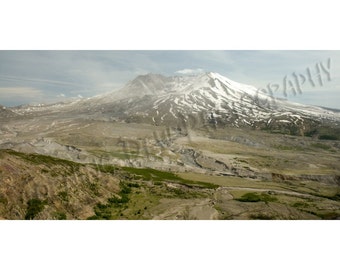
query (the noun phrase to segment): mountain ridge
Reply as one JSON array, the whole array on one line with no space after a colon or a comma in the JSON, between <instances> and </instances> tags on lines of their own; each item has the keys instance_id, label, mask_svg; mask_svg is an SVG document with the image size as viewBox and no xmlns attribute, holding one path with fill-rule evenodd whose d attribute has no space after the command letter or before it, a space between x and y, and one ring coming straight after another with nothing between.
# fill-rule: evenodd
<instances>
[{"instance_id":1,"label":"mountain ridge","mask_svg":"<svg viewBox=\"0 0 340 270\"><path fill-rule=\"evenodd\" d=\"M339 122L340 114L320 107L300 104L274 98L259 91L254 87L233 81L217 73L207 72L194 76L175 76L167 77L156 74L149 74L137 77L121 89L119 98L114 94L105 96L105 102L99 104L102 108L102 113L111 112L122 120L130 122L143 122L158 125L177 125L179 121L187 122L196 117L195 122L201 122L205 124L240 127L245 126L256 128L281 128L288 125L294 126L299 130L292 133L302 133L304 129L309 129L308 125L316 125L319 121ZM89 99L87 103L91 107L93 100ZM142 94L133 90L143 89ZM198 114L201 119L197 120Z\"/></svg>"},{"instance_id":2,"label":"mountain ridge","mask_svg":"<svg viewBox=\"0 0 340 270\"><path fill-rule=\"evenodd\" d=\"M321 107L299 104L276 98L260 91L253 86L236 82L217 73L211 72L207 72L192 76L167 76L151 73L144 75L140 75L126 84L120 90L88 98L42 106L30 106L11 109L14 113L21 115L38 115L43 113L66 114L71 114L76 117L88 117L125 122L145 123L155 125L162 125L174 127L182 126L197 127L207 125L224 127L228 126L237 127L249 127L255 129L268 129L296 135L302 135L321 124L334 125L339 126L340 120L340 113L335 110L329 110Z\"/></svg>"}]
</instances>

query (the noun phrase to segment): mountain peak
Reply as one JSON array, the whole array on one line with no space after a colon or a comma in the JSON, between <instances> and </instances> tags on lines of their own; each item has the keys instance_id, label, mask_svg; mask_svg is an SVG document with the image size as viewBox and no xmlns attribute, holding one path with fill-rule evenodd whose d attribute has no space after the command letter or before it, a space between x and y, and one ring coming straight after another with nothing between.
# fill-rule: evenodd
<instances>
[{"instance_id":1,"label":"mountain peak","mask_svg":"<svg viewBox=\"0 0 340 270\"><path fill-rule=\"evenodd\" d=\"M166 84L167 77L164 76L159 74L149 73L145 75L140 75L138 76L127 84L126 87L130 88L130 90L134 90L132 92L138 91L141 94L153 94L164 88L165 82Z\"/></svg>"},{"instance_id":2,"label":"mountain peak","mask_svg":"<svg viewBox=\"0 0 340 270\"><path fill-rule=\"evenodd\" d=\"M245 93L255 96L256 91L255 87L238 83L227 78L216 72L205 72L200 74L190 75L170 76L168 77L160 74L150 73L138 76L134 79L130 81L120 90L108 95L105 95L105 101L111 101L134 97L142 97L147 95L151 96L176 95L188 94L192 92L202 91L209 91L214 96L218 96L222 95L226 97L231 95L231 93L238 93L237 96L241 96Z\"/></svg>"}]
</instances>

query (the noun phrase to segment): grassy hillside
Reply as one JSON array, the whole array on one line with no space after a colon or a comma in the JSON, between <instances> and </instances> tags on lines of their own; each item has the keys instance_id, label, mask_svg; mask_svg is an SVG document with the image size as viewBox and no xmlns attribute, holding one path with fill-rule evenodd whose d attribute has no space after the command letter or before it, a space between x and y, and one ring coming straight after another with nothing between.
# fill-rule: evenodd
<instances>
[{"instance_id":1,"label":"grassy hillside","mask_svg":"<svg viewBox=\"0 0 340 270\"><path fill-rule=\"evenodd\" d=\"M340 217L340 191L339 186L329 185L303 179L290 179L286 181L264 181L245 178L225 176L217 176L194 173L184 173L178 174L147 168L141 168L121 167L108 165L84 164L42 155L21 153L8 150L0 150L0 218L5 219L335 219Z\"/></svg>"}]
</instances>

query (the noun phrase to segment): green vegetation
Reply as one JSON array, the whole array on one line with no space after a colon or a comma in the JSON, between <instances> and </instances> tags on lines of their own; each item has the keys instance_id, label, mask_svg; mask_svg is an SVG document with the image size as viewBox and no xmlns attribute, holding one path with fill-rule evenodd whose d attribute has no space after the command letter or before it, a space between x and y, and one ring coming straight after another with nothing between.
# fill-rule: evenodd
<instances>
[{"instance_id":1,"label":"green vegetation","mask_svg":"<svg viewBox=\"0 0 340 270\"><path fill-rule=\"evenodd\" d=\"M340 194L339 192L335 194L330 196L329 195L325 195L313 194L316 196L322 197L328 199L336 201L340 201Z\"/></svg>"},{"instance_id":2,"label":"green vegetation","mask_svg":"<svg viewBox=\"0 0 340 270\"><path fill-rule=\"evenodd\" d=\"M127 186L131 188L132 187L136 188L140 187L140 184L131 182L132 183L127 183Z\"/></svg>"},{"instance_id":3,"label":"green vegetation","mask_svg":"<svg viewBox=\"0 0 340 270\"><path fill-rule=\"evenodd\" d=\"M55 219L60 220L66 220L67 218L66 214L63 212L57 212L54 214L55 218Z\"/></svg>"},{"instance_id":4,"label":"green vegetation","mask_svg":"<svg viewBox=\"0 0 340 270\"><path fill-rule=\"evenodd\" d=\"M108 201L110 204L110 206L117 206L119 207L129 202L129 197L125 194L124 194L119 197L121 198L119 198L115 196L112 197L108 199Z\"/></svg>"},{"instance_id":5,"label":"green vegetation","mask_svg":"<svg viewBox=\"0 0 340 270\"><path fill-rule=\"evenodd\" d=\"M231 187L237 187L260 188L269 188L281 190L285 190L284 189L280 184L274 182L268 181L256 181L252 179L250 179L234 176L222 176L210 175L195 173L179 173L179 174L182 178L187 179L192 181L205 182L214 184L218 186Z\"/></svg>"},{"instance_id":6,"label":"green vegetation","mask_svg":"<svg viewBox=\"0 0 340 270\"><path fill-rule=\"evenodd\" d=\"M120 183L121 189L120 194L122 195L126 195L131 193L131 188L125 184L122 184L122 182Z\"/></svg>"},{"instance_id":7,"label":"green vegetation","mask_svg":"<svg viewBox=\"0 0 340 270\"><path fill-rule=\"evenodd\" d=\"M322 219L327 220L334 220L339 218L340 216L340 214L339 214L335 212L326 212L322 213L318 213L314 214L316 215Z\"/></svg>"},{"instance_id":8,"label":"green vegetation","mask_svg":"<svg viewBox=\"0 0 340 270\"><path fill-rule=\"evenodd\" d=\"M194 189L193 186L201 188L216 187L217 185L206 183L202 183L183 179L173 173L160 171L152 169L141 169L126 167L115 172L126 180L120 180L120 190L118 194L114 194L104 203L99 203L95 205L94 210L95 214L87 219L143 219L149 217L148 209L157 205L160 199L164 198L171 199L189 199L203 197L207 196L205 191L199 191L202 189ZM167 185L168 182L173 183L177 183L178 187L172 187Z\"/></svg>"},{"instance_id":9,"label":"green vegetation","mask_svg":"<svg viewBox=\"0 0 340 270\"><path fill-rule=\"evenodd\" d=\"M326 135L320 135L319 138L321 140L338 140L338 137L335 135L328 135L324 134Z\"/></svg>"},{"instance_id":10,"label":"green vegetation","mask_svg":"<svg viewBox=\"0 0 340 270\"><path fill-rule=\"evenodd\" d=\"M98 182L85 181L87 182L84 183L86 188L90 190L95 196L99 196L100 195L99 190L100 187Z\"/></svg>"},{"instance_id":11,"label":"green vegetation","mask_svg":"<svg viewBox=\"0 0 340 270\"><path fill-rule=\"evenodd\" d=\"M7 152L20 158L24 160L32 163L36 165L43 165L48 166L50 167L54 165L57 166L61 166L65 167L65 170L50 170L50 173L52 177L56 177L60 175L67 176L69 176L73 174L78 171L81 166L85 166L82 164L67 160L44 155L36 154L27 154L10 150L6 150ZM44 168L40 171L47 174L48 170Z\"/></svg>"},{"instance_id":12,"label":"green vegetation","mask_svg":"<svg viewBox=\"0 0 340 270\"><path fill-rule=\"evenodd\" d=\"M276 219L272 216L271 216L263 214L259 213L261 214L254 214L250 215L250 218L256 220L271 220Z\"/></svg>"},{"instance_id":13,"label":"green vegetation","mask_svg":"<svg viewBox=\"0 0 340 270\"><path fill-rule=\"evenodd\" d=\"M339 201L340 201L340 193L338 193L334 195L329 197L328 198L332 200Z\"/></svg>"},{"instance_id":14,"label":"green vegetation","mask_svg":"<svg viewBox=\"0 0 340 270\"><path fill-rule=\"evenodd\" d=\"M108 220L111 219L112 215L111 214L111 206L108 204L103 204L99 203L94 207L95 215L88 218L90 220L97 220L104 219Z\"/></svg>"},{"instance_id":15,"label":"green vegetation","mask_svg":"<svg viewBox=\"0 0 340 270\"><path fill-rule=\"evenodd\" d=\"M36 215L40 213L44 208L47 203L47 201L42 201L38 199L32 199L27 202L27 209L25 217L26 220L30 220L34 219Z\"/></svg>"},{"instance_id":16,"label":"green vegetation","mask_svg":"<svg viewBox=\"0 0 340 270\"><path fill-rule=\"evenodd\" d=\"M40 164L49 165L60 165L78 168L82 165L81 164L71 161L63 159L61 159L49 156L37 154L27 154L18 152L11 150L6 150L10 153L14 155L32 163L40 165Z\"/></svg>"},{"instance_id":17,"label":"green vegetation","mask_svg":"<svg viewBox=\"0 0 340 270\"><path fill-rule=\"evenodd\" d=\"M5 204L9 203L8 202L8 201L4 196L0 194L0 203Z\"/></svg>"},{"instance_id":18,"label":"green vegetation","mask_svg":"<svg viewBox=\"0 0 340 270\"><path fill-rule=\"evenodd\" d=\"M154 181L155 183L160 182L169 181L179 183L185 185L192 186L196 186L206 188L214 189L220 186L212 183L196 181L193 181L181 178L181 177L170 172L161 171L149 168L139 168L123 167L123 170L138 177L139 179L147 181Z\"/></svg>"},{"instance_id":19,"label":"green vegetation","mask_svg":"<svg viewBox=\"0 0 340 270\"><path fill-rule=\"evenodd\" d=\"M261 201L266 203L271 202L277 201L277 198L276 198L265 193L257 194L259 193L247 193L241 196L242 197L235 199L241 202L261 202Z\"/></svg>"},{"instance_id":20,"label":"green vegetation","mask_svg":"<svg viewBox=\"0 0 340 270\"><path fill-rule=\"evenodd\" d=\"M321 140L339 140L340 128L328 126L321 126L323 127L319 127L318 130L317 135L318 133L318 138Z\"/></svg>"},{"instance_id":21,"label":"green vegetation","mask_svg":"<svg viewBox=\"0 0 340 270\"><path fill-rule=\"evenodd\" d=\"M131 192L131 188L127 186L124 182L120 182L120 187L121 189L118 195L114 195L110 198L108 199L106 204L98 203L94 208L95 215L88 218L89 220L104 219L108 220L114 218L113 211L116 208L120 208L121 211L126 205L129 201L130 200L129 195Z\"/></svg>"},{"instance_id":22,"label":"green vegetation","mask_svg":"<svg viewBox=\"0 0 340 270\"><path fill-rule=\"evenodd\" d=\"M175 196L176 197L186 198L190 198L191 196L192 195L187 192L179 188L172 188L171 191Z\"/></svg>"},{"instance_id":23,"label":"green vegetation","mask_svg":"<svg viewBox=\"0 0 340 270\"><path fill-rule=\"evenodd\" d=\"M57 196L64 202L68 202L69 200L68 193L66 191L63 191L59 192Z\"/></svg>"},{"instance_id":24,"label":"green vegetation","mask_svg":"<svg viewBox=\"0 0 340 270\"><path fill-rule=\"evenodd\" d=\"M247 193L243 195L239 198L235 200L237 200L243 202L257 202L261 201L261 197L257 194L253 193Z\"/></svg>"},{"instance_id":25,"label":"green vegetation","mask_svg":"<svg viewBox=\"0 0 340 270\"><path fill-rule=\"evenodd\" d=\"M322 219L330 220L335 219L339 219L340 215L339 209L332 211L329 210L329 201L325 200L319 199L316 201L310 198L306 200L308 201L299 201L291 204L291 205L299 210L313 215ZM329 199L333 200L338 201L340 200L340 194L336 194L333 196L319 195L320 198Z\"/></svg>"},{"instance_id":26,"label":"green vegetation","mask_svg":"<svg viewBox=\"0 0 340 270\"><path fill-rule=\"evenodd\" d=\"M149 168L137 168L127 167L123 167L124 170L132 174L138 175L139 176L145 180L172 180L176 181L184 180L178 176L174 174L169 172L161 171Z\"/></svg>"},{"instance_id":27,"label":"green vegetation","mask_svg":"<svg viewBox=\"0 0 340 270\"><path fill-rule=\"evenodd\" d=\"M325 144L319 143L312 143L311 146L317 148L321 149L328 150L332 147L330 146Z\"/></svg>"},{"instance_id":28,"label":"green vegetation","mask_svg":"<svg viewBox=\"0 0 340 270\"><path fill-rule=\"evenodd\" d=\"M300 146L294 145L296 146L284 145L273 145L273 147L279 150L283 150L294 151L294 150L296 151L300 151L304 150L304 148Z\"/></svg>"},{"instance_id":29,"label":"green vegetation","mask_svg":"<svg viewBox=\"0 0 340 270\"><path fill-rule=\"evenodd\" d=\"M297 202L295 203L291 206L298 208L308 208L309 206L309 204L305 202Z\"/></svg>"}]
</instances>

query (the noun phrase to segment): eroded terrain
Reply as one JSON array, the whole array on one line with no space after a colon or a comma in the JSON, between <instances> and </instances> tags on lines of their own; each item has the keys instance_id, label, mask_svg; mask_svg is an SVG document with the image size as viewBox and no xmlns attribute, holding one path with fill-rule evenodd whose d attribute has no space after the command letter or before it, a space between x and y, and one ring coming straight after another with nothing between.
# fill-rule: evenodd
<instances>
[{"instance_id":1,"label":"eroded terrain","mask_svg":"<svg viewBox=\"0 0 340 270\"><path fill-rule=\"evenodd\" d=\"M0 195L0 217L6 219L277 219L336 219L340 217L340 143L336 140L321 140L315 137L285 135L244 128L215 128L208 126L193 129L177 127L171 128L153 125L71 117L57 118L52 115L41 117L13 117L2 121L0 127Z\"/></svg>"}]
</instances>

